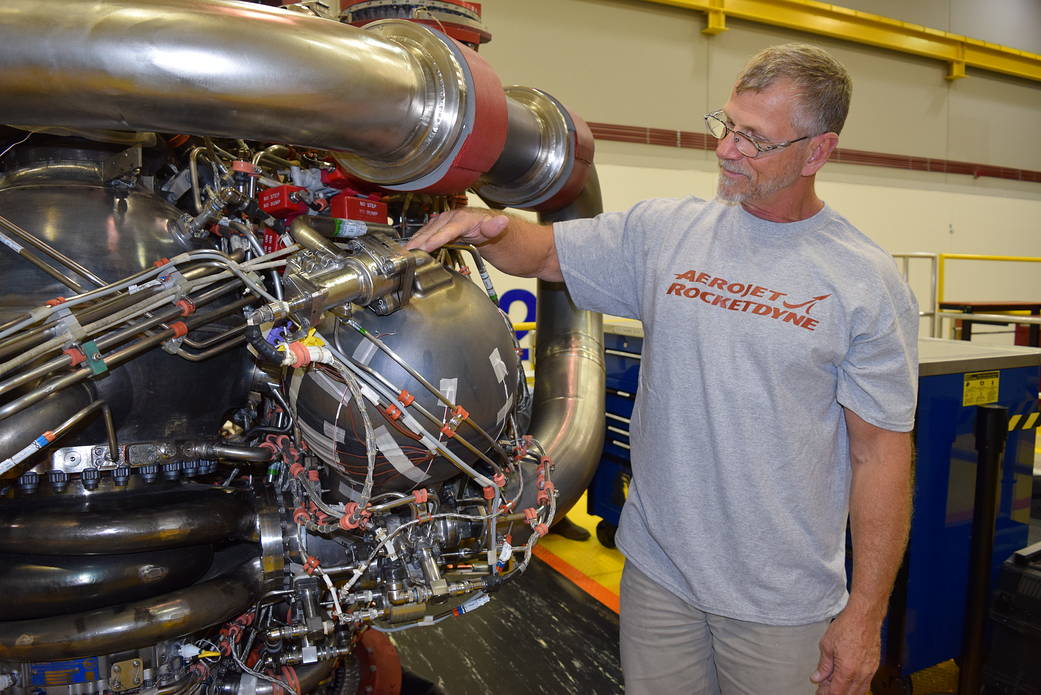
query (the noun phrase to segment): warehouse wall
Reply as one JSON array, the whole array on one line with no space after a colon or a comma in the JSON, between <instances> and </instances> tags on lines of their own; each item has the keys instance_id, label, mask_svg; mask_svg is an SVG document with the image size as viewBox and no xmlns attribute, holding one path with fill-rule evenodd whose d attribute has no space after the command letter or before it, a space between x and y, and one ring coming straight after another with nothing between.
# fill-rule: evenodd
<instances>
[{"instance_id":1,"label":"warehouse wall","mask_svg":"<svg viewBox=\"0 0 1041 695\"><path fill-rule=\"evenodd\" d=\"M483 0L485 22L495 38L480 50L507 84L526 84L546 89L590 121L692 131L703 129L701 116L726 102L734 77L746 60L762 47L789 41L808 41L824 47L846 65L854 78L854 100L840 146L846 148L1041 170L1041 138L1036 137L1041 109L1041 84L971 69L967 78L950 82L944 79L948 67L942 62L728 18L728 31L712 37L701 34L705 18L700 13L634 0ZM1041 256L1041 183L829 163L818 177L821 195L887 250ZM599 141L597 157L607 209L621 209L650 196L713 195L717 164L712 152ZM895 0L850 0L848 7L1041 53L1041 4L1033 0L929 0L909 4ZM949 269L948 299L1041 299L1041 266L958 262ZM927 265L913 265L912 281L921 298L927 296ZM504 287L526 285L506 280Z\"/></svg>"}]
</instances>

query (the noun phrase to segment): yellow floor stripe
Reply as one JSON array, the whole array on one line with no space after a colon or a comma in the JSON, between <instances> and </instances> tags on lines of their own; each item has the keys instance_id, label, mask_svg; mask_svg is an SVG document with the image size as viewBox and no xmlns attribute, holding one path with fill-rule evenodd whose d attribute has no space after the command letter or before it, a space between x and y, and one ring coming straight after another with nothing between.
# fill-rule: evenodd
<instances>
[{"instance_id":1,"label":"yellow floor stripe","mask_svg":"<svg viewBox=\"0 0 1041 695\"><path fill-rule=\"evenodd\" d=\"M1023 426L1023 429L1032 429L1034 426L1039 416L1040 412L1034 412L1029 415L1026 422Z\"/></svg>"},{"instance_id":2,"label":"yellow floor stripe","mask_svg":"<svg viewBox=\"0 0 1041 695\"><path fill-rule=\"evenodd\" d=\"M603 547L597 540L595 530L600 518L588 514L586 497L584 493L567 515L568 519L590 532L591 538L585 541L572 541L555 534L550 534L540 540L539 544L613 594L618 594L624 558L619 551Z\"/></svg>"},{"instance_id":3,"label":"yellow floor stripe","mask_svg":"<svg viewBox=\"0 0 1041 695\"><path fill-rule=\"evenodd\" d=\"M1018 423L1022 416L1018 414L1015 415L1013 415L1009 418L1008 425L1008 430L1011 431L1016 430Z\"/></svg>"}]
</instances>

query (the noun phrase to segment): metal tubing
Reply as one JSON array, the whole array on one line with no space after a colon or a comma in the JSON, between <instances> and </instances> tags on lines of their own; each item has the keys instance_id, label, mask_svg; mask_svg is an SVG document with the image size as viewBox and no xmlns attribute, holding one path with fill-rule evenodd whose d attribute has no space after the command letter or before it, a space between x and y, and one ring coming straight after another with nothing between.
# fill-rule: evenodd
<instances>
[{"instance_id":1,"label":"metal tubing","mask_svg":"<svg viewBox=\"0 0 1041 695\"><path fill-rule=\"evenodd\" d=\"M14 240L0 233L0 243L2 243L27 261L63 284L79 293L83 292L87 289L74 279L51 266L42 259L32 252L19 244Z\"/></svg>"},{"instance_id":2,"label":"metal tubing","mask_svg":"<svg viewBox=\"0 0 1041 695\"><path fill-rule=\"evenodd\" d=\"M244 344L246 340L245 336L240 335L230 339L223 343L203 352L192 353L181 349L176 354L180 357L190 362L201 362L211 358L232 348Z\"/></svg>"},{"instance_id":3,"label":"metal tubing","mask_svg":"<svg viewBox=\"0 0 1041 695\"><path fill-rule=\"evenodd\" d=\"M233 445L216 443L203 443L197 447L198 453L205 458L214 458L259 463L269 463L274 459L275 453L272 449L264 447L237 446Z\"/></svg>"},{"instance_id":4,"label":"metal tubing","mask_svg":"<svg viewBox=\"0 0 1041 695\"><path fill-rule=\"evenodd\" d=\"M539 281L538 286L538 310L536 340L536 376L533 414L530 432L541 444L556 466L552 478L559 492L555 518L561 519L588 486L596 467L603 444L605 399L605 372L603 352L603 320L601 314L577 309L563 285ZM575 201L558 211L540 215L543 223L595 216L602 211L602 202L596 169L591 166L585 188ZM534 506L535 486L532 480L525 482L524 494L517 508Z\"/></svg>"},{"instance_id":5,"label":"metal tubing","mask_svg":"<svg viewBox=\"0 0 1041 695\"><path fill-rule=\"evenodd\" d=\"M25 620L0 623L0 660L37 661L52 659L70 659L98 654L106 654L149 646L178 636L190 634L221 623L245 611L260 592L260 560L253 560L231 574L163 595L119 606L33 620Z\"/></svg>"},{"instance_id":6,"label":"metal tubing","mask_svg":"<svg viewBox=\"0 0 1041 695\"><path fill-rule=\"evenodd\" d=\"M0 604L0 620L17 620L46 617L108 606L146 598L188 586L202 577L212 562L213 552L211 546L191 546L175 549L113 555L85 556L14 554L1 556L5 568L0 574L0 594L5 598Z\"/></svg>"},{"instance_id":7,"label":"metal tubing","mask_svg":"<svg viewBox=\"0 0 1041 695\"><path fill-rule=\"evenodd\" d=\"M32 498L18 498L0 503L0 552L57 555L88 555L139 552L191 545L218 543L231 539L252 540L256 534L256 513L248 495L210 486L193 485L175 487L159 486L128 495L116 492L53 498L45 507Z\"/></svg>"},{"instance_id":8,"label":"metal tubing","mask_svg":"<svg viewBox=\"0 0 1041 695\"><path fill-rule=\"evenodd\" d=\"M81 368L62 377L55 379L25 395L0 407L0 421L38 402L49 395L93 376L92 370L88 368ZM174 336L174 329L167 329L159 333L153 334L106 356L105 361L110 368L121 364L155 347ZM256 301L255 297L250 296L236 301L221 309L202 316L194 315L188 318L185 322L189 330L217 319L233 311ZM156 324L172 320L180 315L180 309L176 307L153 319ZM143 331L139 326L133 326L119 333L125 340ZM10 382L25 380L23 375L0 385L0 392L11 389ZM46 365L57 363L55 367L66 366L67 358L57 358ZM235 289L236 283L232 283L230 287L222 288L222 294ZM99 349L106 349L100 345L103 339L98 339ZM205 303L200 299L197 305ZM48 373L54 369L49 369L44 373Z\"/></svg>"},{"instance_id":9,"label":"metal tubing","mask_svg":"<svg viewBox=\"0 0 1041 695\"><path fill-rule=\"evenodd\" d=\"M102 411L109 447L110 460L118 461L118 442L110 408L105 401L99 400L88 405L70 417L53 430L53 441L57 441L70 429L81 422L98 409Z\"/></svg>"},{"instance_id":10,"label":"metal tubing","mask_svg":"<svg viewBox=\"0 0 1041 695\"><path fill-rule=\"evenodd\" d=\"M998 487L1002 468L1002 456L1008 434L1008 408L1000 405L982 405L977 407L975 432L976 442L975 446L978 453L967 591L967 599L959 675L958 694L980 693L984 652L984 640L990 597L990 579L992 571L994 535L997 512Z\"/></svg>"},{"instance_id":11,"label":"metal tubing","mask_svg":"<svg viewBox=\"0 0 1041 695\"><path fill-rule=\"evenodd\" d=\"M108 283L81 264L61 252L0 214L0 226L18 237L22 241L36 248L48 257L90 281L98 287L106 286Z\"/></svg>"},{"instance_id":12,"label":"metal tubing","mask_svg":"<svg viewBox=\"0 0 1041 695\"><path fill-rule=\"evenodd\" d=\"M273 8L219 0L157 0L150 2L114 0L70 4L62 0L8 0L0 13L0 96L0 122L182 133L305 145L385 157L403 153L428 136L437 106L428 89L427 77L412 53L396 43L348 25Z\"/></svg>"}]
</instances>

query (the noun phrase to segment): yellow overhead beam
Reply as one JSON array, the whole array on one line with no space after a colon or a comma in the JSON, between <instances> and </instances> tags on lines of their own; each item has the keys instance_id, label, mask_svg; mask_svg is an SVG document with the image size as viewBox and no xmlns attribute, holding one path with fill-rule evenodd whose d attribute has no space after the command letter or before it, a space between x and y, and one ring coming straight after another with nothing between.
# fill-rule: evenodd
<instances>
[{"instance_id":1,"label":"yellow overhead beam","mask_svg":"<svg viewBox=\"0 0 1041 695\"><path fill-rule=\"evenodd\" d=\"M948 63L947 79L964 78L966 66L997 72L1041 82L1041 56L959 35L834 5L808 0L643 0L703 12L707 15L706 34L716 34L726 30L725 20L727 16L818 34L939 60Z\"/></svg>"}]
</instances>

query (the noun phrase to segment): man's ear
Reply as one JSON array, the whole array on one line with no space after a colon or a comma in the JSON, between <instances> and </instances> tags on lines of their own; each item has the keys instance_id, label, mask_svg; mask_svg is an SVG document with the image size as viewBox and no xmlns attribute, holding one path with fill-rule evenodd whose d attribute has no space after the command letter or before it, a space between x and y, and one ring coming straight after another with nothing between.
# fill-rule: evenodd
<instances>
[{"instance_id":1,"label":"man's ear","mask_svg":"<svg viewBox=\"0 0 1041 695\"><path fill-rule=\"evenodd\" d=\"M829 132L815 136L810 139L808 151L808 155L804 163L801 173L804 176L814 175L827 161L837 146L839 138L837 134L833 132Z\"/></svg>"}]
</instances>

